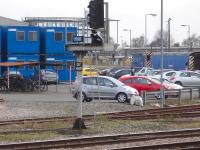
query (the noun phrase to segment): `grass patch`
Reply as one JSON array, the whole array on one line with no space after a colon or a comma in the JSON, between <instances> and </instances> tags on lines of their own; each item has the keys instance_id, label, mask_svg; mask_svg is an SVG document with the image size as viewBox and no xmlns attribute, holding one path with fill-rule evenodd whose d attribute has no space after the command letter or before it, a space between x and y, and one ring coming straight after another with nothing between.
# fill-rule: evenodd
<instances>
[{"instance_id":1,"label":"grass patch","mask_svg":"<svg viewBox=\"0 0 200 150\"><path fill-rule=\"evenodd\" d=\"M35 129L48 128L68 128L68 129L61 131L48 131L36 133L8 134L0 134L0 141L5 143L8 142L25 142L39 140L44 140L73 137L86 136L96 135L111 134L130 133L151 132L155 131L172 130L179 129L192 128L196 128L200 127L200 120L186 119L177 119L173 116L170 116L164 119L146 120L139 121L130 119L126 120L110 120L109 118L102 115L98 115L94 118L94 122L87 125L87 129L81 130L73 130L71 129L73 125L74 124L68 124L65 122L55 122L40 124L25 124L23 128ZM22 129L21 125L19 128ZM5 130L7 129L5 126Z\"/></svg>"}]
</instances>

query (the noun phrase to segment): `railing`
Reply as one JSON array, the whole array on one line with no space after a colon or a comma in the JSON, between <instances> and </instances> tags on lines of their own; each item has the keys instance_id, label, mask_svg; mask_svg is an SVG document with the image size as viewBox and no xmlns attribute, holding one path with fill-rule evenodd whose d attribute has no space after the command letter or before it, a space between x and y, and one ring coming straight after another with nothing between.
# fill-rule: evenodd
<instances>
[{"instance_id":1,"label":"railing","mask_svg":"<svg viewBox=\"0 0 200 150\"><path fill-rule=\"evenodd\" d=\"M178 100L180 105L181 101L182 100L186 100L189 96L189 100L191 100L191 101L195 98L200 98L200 87L188 87L190 88L186 87L188 88L173 90L164 90L164 95L166 95L170 96L174 95L174 97L170 97L174 99L174 98ZM142 97L144 106L148 100L152 100L157 98L154 96L158 96L160 95L160 91L156 91L150 92L146 91L142 91ZM194 95L197 94L197 96Z\"/></svg>"}]
</instances>

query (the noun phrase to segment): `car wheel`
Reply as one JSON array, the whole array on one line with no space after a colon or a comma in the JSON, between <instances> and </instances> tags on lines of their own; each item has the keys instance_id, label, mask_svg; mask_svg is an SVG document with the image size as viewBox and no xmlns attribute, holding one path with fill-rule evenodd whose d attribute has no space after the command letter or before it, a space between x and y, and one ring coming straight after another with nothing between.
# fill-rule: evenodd
<instances>
[{"instance_id":1,"label":"car wheel","mask_svg":"<svg viewBox=\"0 0 200 150\"><path fill-rule=\"evenodd\" d=\"M85 93L82 93L82 102L87 101L88 98L87 98ZM73 97L77 99L78 101L79 99L79 92L77 92Z\"/></svg>"},{"instance_id":2,"label":"car wheel","mask_svg":"<svg viewBox=\"0 0 200 150\"><path fill-rule=\"evenodd\" d=\"M182 83L180 81L176 81L178 82L175 82L175 84L182 86Z\"/></svg>"},{"instance_id":3,"label":"car wheel","mask_svg":"<svg viewBox=\"0 0 200 150\"><path fill-rule=\"evenodd\" d=\"M123 103L127 101L127 95L124 93L119 93L116 98L117 99L119 103Z\"/></svg>"}]
</instances>

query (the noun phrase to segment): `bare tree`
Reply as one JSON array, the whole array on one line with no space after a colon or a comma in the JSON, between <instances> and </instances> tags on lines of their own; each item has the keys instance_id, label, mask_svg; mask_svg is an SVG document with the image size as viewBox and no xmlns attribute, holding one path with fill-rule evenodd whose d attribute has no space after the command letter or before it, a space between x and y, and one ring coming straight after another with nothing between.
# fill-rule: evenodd
<instances>
[{"instance_id":1,"label":"bare tree","mask_svg":"<svg viewBox=\"0 0 200 150\"><path fill-rule=\"evenodd\" d=\"M195 34L194 34L189 38L188 36L188 38L183 40L182 45L183 46L197 47L200 47L200 36L198 36Z\"/></svg>"},{"instance_id":2,"label":"bare tree","mask_svg":"<svg viewBox=\"0 0 200 150\"><path fill-rule=\"evenodd\" d=\"M133 38L131 44L132 42L132 47L143 47L144 45L144 36L142 35L139 37Z\"/></svg>"},{"instance_id":3,"label":"bare tree","mask_svg":"<svg viewBox=\"0 0 200 150\"><path fill-rule=\"evenodd\" d=\"M161 36L161 31L159 31L161 30L157 31L152 42L151 42L150 46L155 47L160 47L161 45L161 40L160 36L161 38L160 34ZM168 33L165 31L163 31L163 46L166 47L168 46ZM170 42L172 46L174 42L174 40L172 36L170 36Z\"/></svg>"}]
</instances>

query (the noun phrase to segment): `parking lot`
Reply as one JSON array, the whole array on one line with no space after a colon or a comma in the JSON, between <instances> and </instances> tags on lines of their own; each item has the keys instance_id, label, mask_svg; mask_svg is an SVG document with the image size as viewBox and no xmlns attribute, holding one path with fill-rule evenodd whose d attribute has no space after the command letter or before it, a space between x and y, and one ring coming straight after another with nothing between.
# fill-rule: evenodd
<instances>
[{"instance_id":1,"label":"parking lot","mask_svg":"<svg viewBox=\"0 0 200 150\"><path fill-rule=\"evenodd\" d=\"M56 89L56 85L51 85L49 86L49 90L46 92L29 92L23 93L19 92L1 93L2 98L3 96L4 102L0 102L0 119L2 120L13 119L34 118L43 117L66 116L76 116L78 108L78 101L71 96L70 91L70 85L68 84L59 84L57 87L57 92ZM142 109L141 107L129 105L128 103L119 103L115 100L94 100L91 102L84 102L83 105L83 115L88 114L94 114L104 112L121 111Z\"/></svg>"}]
</instances>

